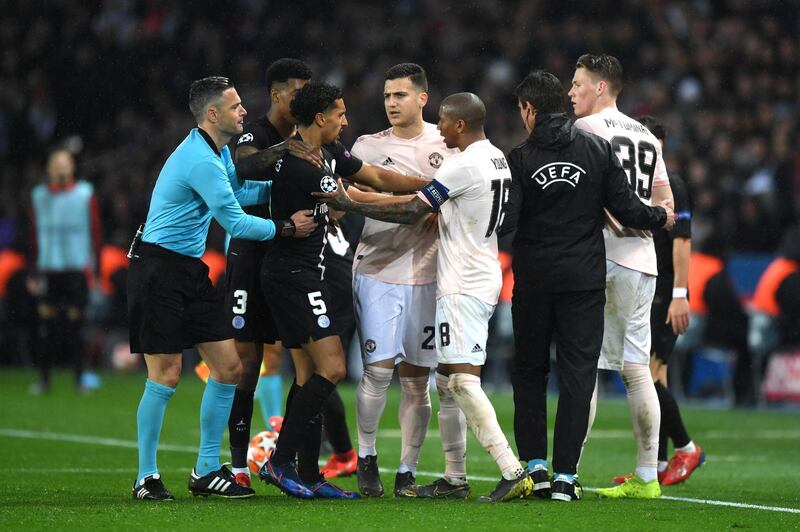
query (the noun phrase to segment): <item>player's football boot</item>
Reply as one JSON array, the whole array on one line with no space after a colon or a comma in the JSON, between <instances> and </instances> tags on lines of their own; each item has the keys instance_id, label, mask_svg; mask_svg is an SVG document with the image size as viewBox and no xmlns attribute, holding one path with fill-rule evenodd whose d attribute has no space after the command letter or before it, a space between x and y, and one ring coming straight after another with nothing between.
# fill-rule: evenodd
<instances>
[{"instance_id":1,"label":"player's football boot","mask_svg":"<svg viewBox=\"0 0 800 532\"><path fill-rule=\"evenodd\" d=\"M551 483L547 468L540 464L533 467L534 468L528 471L533 483L533 488L530 496L538 498L546 499L550 498L551 492Z\"/></svg>"},{"instance_id":2,"label":"player's football boot","mask_svg":"<svg viewBox=\"0 0 800 532\"><path fill-rule=\"evenodd\" d=\"M655 479L649 482L644 482L639 476L633 476L618 486L607 488L601 488L596 490L597 495L602 498L626 498L653 499L661 497L661 489L658 480Z\"/></svg>"},{"instance_id":3,"label":"player's football boot","mask_svg":"<svg viewBox=\"0 0 800 532\"><path fill-rule=\"evenodd\" d=\"M415 484L416 479L413 473L409 471L402 473L396 473L394 487L394 495L397 497L408 497L404 490L409 487Z\"/></svg>"},{"instance_id":4,"label":"player's football boot","mask_svg":"<svg viewBox=\"0 0 800 532\"><path fill-rule=\"evenodd\" d=\"M533 493L533 481L526 469L517 478L510 480L503 478L497 483L496 487L489 495L479 497L478 502L503 502L526 497Z\"/></svg>"},{"instance_id":5,"label":"player's football boot","mask_svg":"<svg viewBox=\"0 0 800 532\"><path fill-rule=\"evenodd\" d=\"M236 483L244 487L251 488L252 486L251 479L249 473L240 472L234 475Z\"/></svg>"},{"instance_id":6,"label":"player's football boot","mask_svg":"<svg viewBox=\"0 0 800 532\"><path fill-rule=\"evenodd\" d=\"M357 478L359 491L363 496L370 497L382 497L384 493L384 488L381 481L378 467L376 455L370 455L363 458L357 457Z\"/></svg>"},{"instance_id":7,"label":"player's football boot","mask_svg":"<svg viewBox=\"0 0 800 532\"><path fill-rule=\"evenodd\" d=\"M445 478L441 478L428 485L417 485L415 484L405 488L403 491L403 497L427 498L450 499L459 499L464 500L470 495L470 487L468 483L460 484L451 484Z\"/></svg>"},{"instance_id":8,"label":"player's football boot","mask_svg":"<svg viewBox=\"0 0 800 532\"><path fill-rule=\"evenodd\" d=\"M259 472L259 476L262 481L272 484L288 495L294 497L306 499L314 498L314 493L305 486L300 479L293 461L284 466L276 466L269 459L261 468Z\"/></svg>"},{"instance_id":9,"label":"player's football boot","mask_svg":"<svg viewBox=\"0 0 800 532\"><path fill-rule=\"evenodd\" d=\"M356 473L358 457L355 451L352 449L344 453L333 453L325 465L321 468L320 473L326 478L346 477Z\"/></svg>"},{"instance_id":10,"label":"player's football boot","mask_svg":"<svg viewBox=\"0 0 800 532\"><path fill-rule=\"evenodd\" d=\"M317 482L306 487L313 493L315 498L326 499L356 499L361 498L359 494L354 492L346 491L332 484L327 479L323 478Z\"/></svg>"},{"instance_id":11,"label":"player's football boot","mask_svg":"<svg viewBox=\"0 0 800 532\"><path fill-rule=\"evenodd\" d=\"M165 487L162 482L158 473L144 477L140 482L134 482L132 493L132 499L160 501L169 500L174 500L173 496Z\"/></svg>"},{"instance_id":12,"label":"player's football boot","mask_svg":"<svg viewBox=\"0 0 800 532\"><path fill-rule=\"evenodd\" d=\"M670 459L669 464L665 472L663 480L659 479L662 485L672 485L680 483L689 478L693 471L702 465L705 461L705 454L700 447L696 445L696 450L692 452L676 451L674 456Z\"/></svg>"},{"instance_id":13,"label":"player's football boot","mask_svg":"<svg viewBox=\"0 0 800 532\"><path fill-rule=\"evenodd\" d=\"M202 361L195 366L195 371L196 375L202 382L207 383L210 375L210 370L208 366Z\"/></svg>"},{"instance_id":14,"label":"player's football boot","mask_svg":"<svg viewBox=\"0 0 800 532\"><path fill-rule=\"evenodd\" d=\"M583 492L582 487L577 480L573 480L573 482L569 482L565 480L553 480L550 499L554 500L568 502L575 500L581 500Z\"/></svg>"},{"instance_id":15,"label":"player's football boot","mask_svg":"<svg viewBox=\"0 0 800 532\"><path fill-rule=\"evenodd\" d=\"M232 472L224 465L219 469L201 477L197 475L194 469L192 470L188 484L189 491L195 496L216 496L226 498L248 498L253 496L255 492L252 488L239 485Z\"/></svg>"},{"instance_id":16,"label":"player's football boot","mask_svg":"<svg viewBox=\"0 0 800 532\"><path fill-rule=\"evenodd\" d=\"M621 484L630 478L634 477L636 473L631 473L626 475L612 477L612 481L616 484ZM657 472L657 476L659 483L663 485L663 481L667 473L667 469Z\"/></svg>"}]
</instances>

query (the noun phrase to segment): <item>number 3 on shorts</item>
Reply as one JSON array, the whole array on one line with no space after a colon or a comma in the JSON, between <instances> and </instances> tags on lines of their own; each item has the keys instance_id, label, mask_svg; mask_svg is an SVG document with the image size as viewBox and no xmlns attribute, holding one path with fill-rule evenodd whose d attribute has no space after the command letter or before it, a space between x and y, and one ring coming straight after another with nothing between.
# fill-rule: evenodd
<instances>
[{"instance_id":1,"label":"number 3 on shorts","mask_svg":"<svg viewBox=\"0 0 800 532\"><path fill-rule=\"evenodd\" d=\"M236 290L233 294L234 298L236 298L235 304L232 308L232 312L237 315L245 314L247 307L247 302L248 294L246 290Z\"/></svg>"},{"instance_id":2,"label":"number 3 on shorts","mask_svg":"<svg viewBox=\"0 0 800 532\"><path fill-rule=\"evenodd\" d=\"M326 303L322 300L322 295L320 291L316 291L307 294L310 303L312 307L313 314L318 316L327 313Z\"/></svg>"}]
</instances>

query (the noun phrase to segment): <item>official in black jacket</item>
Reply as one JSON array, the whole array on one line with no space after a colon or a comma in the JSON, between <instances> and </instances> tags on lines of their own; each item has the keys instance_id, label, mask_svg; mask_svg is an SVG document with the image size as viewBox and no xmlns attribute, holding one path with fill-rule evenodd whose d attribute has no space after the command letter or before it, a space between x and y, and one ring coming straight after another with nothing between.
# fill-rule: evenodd
<instances>
[{"instance_id":1,"label":"official in black jacket","mask_svg":"<svg viewBox=\"0 0 800 532\"><path fill-rule=\"evenodd\" d=\"M502 232L517 231L513 241L513 269L515 280L512 307L515 341L512 377L515 406L515 435L520 459L528 462L538 496L546 497L550 489L547 472L546 388L548 379L551 341L556 340L560 392L554 438L552 499L567 501L580 498L580 490L575 488L574 477L588 423L589 406L595 383L598 359L603 337L606 268L603 232L605 207L625 226L640 229L671 228L675 218L670 204L647 207L629 187L627 177L609 143L602 138L575 128L565 113L564 90L559 79L546 71L533 71L514 90L524 125L530 137L507 155L513 179Z\"/></svg>"}]
</instances>

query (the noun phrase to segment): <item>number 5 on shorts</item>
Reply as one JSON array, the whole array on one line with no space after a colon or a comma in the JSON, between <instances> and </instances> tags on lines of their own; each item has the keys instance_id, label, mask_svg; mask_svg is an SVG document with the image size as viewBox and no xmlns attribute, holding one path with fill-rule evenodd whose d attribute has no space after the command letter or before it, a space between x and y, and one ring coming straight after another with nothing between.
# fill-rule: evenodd
<instances>
[{"instance_id":1,"label":"number 5 on shorts","mask_svg":"<svg viewBox=\"0 0 800 532\"><path fill-rule=\"evenodd\" d=\"M312 307L313 314L318 316L327 313L327 308L325 303L322 299L322 295L320 291L316 291L307 294L310 303Z\"/></svg>"}]
</instances>

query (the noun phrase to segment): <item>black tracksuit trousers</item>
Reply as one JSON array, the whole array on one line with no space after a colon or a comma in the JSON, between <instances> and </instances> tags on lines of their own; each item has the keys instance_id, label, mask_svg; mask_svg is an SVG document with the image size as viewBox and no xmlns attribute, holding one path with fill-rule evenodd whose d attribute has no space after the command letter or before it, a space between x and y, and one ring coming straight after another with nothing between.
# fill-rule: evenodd
<instances>
[{"instance_id":1,"label":"black tracksuit trousers","mask_svg":"<svg viewBox=\"0 0 800 532\"><path fill-rule=\"evenodd\" d=\"M550 342L555 341L560 394L558 402L553 447L552 472L574 474L587 431L590 403L596 381L598 360L603 340L605 290L566 292L527 292L515 287L512 302L512 312L515 340L515 352L512 364L512 380L515 408L514 428L517 448L522 461L547 458L547 386L550 362Z\"/></svg>"}]
</instances>

